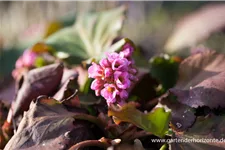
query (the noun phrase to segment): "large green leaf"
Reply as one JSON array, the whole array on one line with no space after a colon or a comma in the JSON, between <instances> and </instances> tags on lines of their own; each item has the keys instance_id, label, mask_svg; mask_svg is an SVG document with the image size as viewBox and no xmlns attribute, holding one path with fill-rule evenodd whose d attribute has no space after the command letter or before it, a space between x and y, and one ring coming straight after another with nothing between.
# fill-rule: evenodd
<instances>
[{"instance_id":1,"label":"large green leaf","mask_svg":"<svg viewBox=\"0 0 225 150\"><path fill-rule=\"evenodd\" d=\"M101 56L103 52L107 51L111 45L114 38L116 38L122 26L124 18L125 7L121 6L123 7L116 8L105 12L89 13L78 16L78 18L74 26L63 29L59 31L47 38L45 42L54 49L58 52L62 52L69 55L63 55L69 57L68 61L78 65L81 61L95 57L97 60Z\"/></svg>"},{"instance_id":2,"label":"large green leaf","mask_svg":"<svg viewBox=\"0 0 225 150\"><path fill-rule=\"evenodd\" d=\"M134 103L129 103L125 105L118 109L114 107L109 107L108 115L110 116L114 116L115 117L114 120L116 123L123 122L129 122L135 125L140 128L144 129L144 130L152 133L160 137L163 137L168 129L168 124L170 120L170 112L166 112L164 109L159 107L154 109L153 111L146 114L143 113L136 109Z\"/></svg>"}]
</instances>

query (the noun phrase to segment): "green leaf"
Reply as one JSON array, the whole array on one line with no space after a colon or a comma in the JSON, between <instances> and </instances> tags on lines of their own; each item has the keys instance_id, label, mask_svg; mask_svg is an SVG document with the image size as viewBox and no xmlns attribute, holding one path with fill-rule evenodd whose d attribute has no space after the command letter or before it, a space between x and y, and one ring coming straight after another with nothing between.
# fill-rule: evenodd
<instances>
[{"instance_id":1,"label":"green leaf","mask_svg":"<svg viewBox=\"0 0 225 150\"><path fill-rule=\"evenodd\" d=\"M159 80L162 85L163 89L163 91L165 91L174 86L177 80L178 76L178 72L179 64L178 62L173 59L175 58L168 56L170 55L165 54L164 55L156 56L152 58L151 57L150 64L150 72L152 76L158 80Z\"/></svg>"},{"instance_id":2,"label":"green leaf","mask_svg":"<svg viewBox=\"0 0 225 150\"><path fill-rule=\"evenodd\" d=\"M108 50L112 43L113 39L117 37L118 34L121 29L124 18L125 7L124 6L117 8L103 12L89 13L78 16L77 20L74 26L63 29L57 32L46 39L46 44L50 46L57 51L68 53L69 57L68 62L75 64L80 64L80 62L94 57L95 59L99 60L99 56L103 53Z\"/></svg>"},{"instance_id":3,"label":"green leaf","mask_svg":"<svg viewBox=\"0 0 225 150\"><path fill-rule=\"evenodd\" d=\"M110 116L114 116L114 122L116 123L125 122L129 122L135 125L140 128L144 129L144 130L152 133L156 135L156 136L163 137L168 129L168 126L170 118L170 112L165 112L164 108L160 108L160 107L154 109L153 111L146 114L143 113L135 108L135 104L133 103L130 103L126 104L120 108L119 109L112 106L109 107L108 115Z\"/></svg>"}]
</instances>

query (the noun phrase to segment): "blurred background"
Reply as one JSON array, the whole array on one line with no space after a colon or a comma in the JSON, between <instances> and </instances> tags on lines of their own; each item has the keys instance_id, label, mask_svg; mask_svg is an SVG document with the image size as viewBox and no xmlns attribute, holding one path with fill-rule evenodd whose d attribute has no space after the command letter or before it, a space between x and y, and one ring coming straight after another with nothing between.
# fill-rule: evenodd
<instances>
[{"instance_id":1,"label":"blurred background","mask_svg":"<svg viewBox=\"0 0 225 150\"><path fill-rule=\"evenodd\" d=\"M52 33L63 27L68 26L73 24L78 14L89 11L98 11L107 10L122 5L126 5L128 9L121 33L121 37L127 37L131 39L139 46L143 49L146 59L148 59L155 54L163 52L170 53L177 53L182 55L186 55L187 49L197 46L205 46L219 51L223 51L225 46L224 40L225 14L225 2L200 2L196 1L184 2L156 2L150 1L146 2L124 1L121 2L117 1L80 2L68 1L2 1L0 3L0 60L0 74L4 71L9 72L14 66L15 61L21 53L16 51L26 48ZM2 60L7 58L7 67L3 67L6 62ZM7 51L11 50L15 52L7 54Z\"/></svg>"}]
</instances>

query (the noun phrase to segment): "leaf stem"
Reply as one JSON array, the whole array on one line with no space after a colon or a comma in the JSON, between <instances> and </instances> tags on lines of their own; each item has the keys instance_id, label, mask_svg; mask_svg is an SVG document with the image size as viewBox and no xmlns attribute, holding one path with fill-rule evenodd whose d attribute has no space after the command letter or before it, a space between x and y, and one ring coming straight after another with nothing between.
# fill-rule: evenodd
<instances>
[{"instance_id":1,"label":"leaf stem","mask_svg":"<svg viewBox=\"0 0 225 150\"><path fill-rule=\"evenodd\" d=\"M105 149L111 145L105 142L102 142L98 140L85 140L87 141L83 141L76 144L72 146L69 150L79 150L81 148L91 146L97 146Z\"/></svg>"}]
</instances>

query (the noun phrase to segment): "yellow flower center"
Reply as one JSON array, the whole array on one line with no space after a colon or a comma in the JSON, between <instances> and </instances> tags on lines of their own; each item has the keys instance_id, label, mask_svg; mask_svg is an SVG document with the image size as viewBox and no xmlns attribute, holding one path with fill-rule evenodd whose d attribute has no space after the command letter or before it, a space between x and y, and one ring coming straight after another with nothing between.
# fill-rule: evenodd
<instances>
[{"instance_id":1,"label":"yellow flower center","mask_svg":"<svg viewBox=\"0 0 225 150\"><path fill-rule=\"evenodd\" d=\"M109 92L113 92L113 88L112 87L108 87L107 90Z\"/></svg>"}]
</instances>

